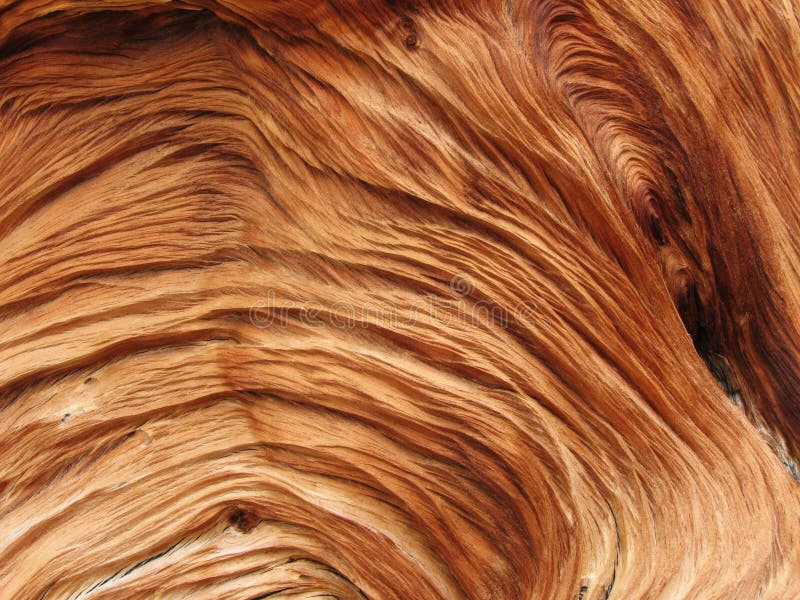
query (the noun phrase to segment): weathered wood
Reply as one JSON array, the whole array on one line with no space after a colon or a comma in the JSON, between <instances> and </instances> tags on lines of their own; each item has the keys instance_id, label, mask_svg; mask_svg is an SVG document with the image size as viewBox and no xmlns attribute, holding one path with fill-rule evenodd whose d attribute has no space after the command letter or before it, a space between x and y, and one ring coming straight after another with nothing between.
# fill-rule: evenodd
<instances>
[{"instance_id":1,"label":"weathered wood","mask_svg":"<svg viewBox=\"0 0 800 600\"><path fill-rule=\"evenodd\" d=\"M421 600L788 599L800 597L799 436L800 354L800 4L795 0L489 0L464 2L0 0L0 600L163 598L253 599L348 598Z\"/></svg>"}]
</instances>

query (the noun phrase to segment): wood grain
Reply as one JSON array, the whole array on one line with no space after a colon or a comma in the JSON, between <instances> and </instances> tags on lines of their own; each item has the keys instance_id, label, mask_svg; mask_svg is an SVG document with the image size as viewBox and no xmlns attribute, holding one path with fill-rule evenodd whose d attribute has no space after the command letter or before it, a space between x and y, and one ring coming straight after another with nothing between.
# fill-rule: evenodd
<instances>
[{"instance_id":1,"label":"wood grain","mask_svg":"<svg viewBox=\"0 0 800 600\"><path fill-rule=\"evenodd\" d=\"M796 0L472 0L466 1L0 0L0 600L231 599L577 600L800 598L800 397L800 3Z\"/></svg>"}]
</instances>

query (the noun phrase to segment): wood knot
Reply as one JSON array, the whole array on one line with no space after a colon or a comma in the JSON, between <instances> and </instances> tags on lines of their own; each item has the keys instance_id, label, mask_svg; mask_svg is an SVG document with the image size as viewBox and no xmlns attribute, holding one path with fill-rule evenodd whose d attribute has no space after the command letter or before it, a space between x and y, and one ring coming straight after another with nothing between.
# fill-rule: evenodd
<instances>
[{"instance_id":1,"label":"wood knot","mask_svg":"<svg viewBox=\"0 0 800 600\"><path fill-rule=\"evenodd\" d=\"M407 48L416 48L419 44L419 38L415 22L410 17L406 16L401 19L400 24L401 29L405 32L404 43Z\"/></svg>"},{"instance_id":2,"label":"wood knot","mask_svg":"<svg viewBox=\"0 0 800 600\"><path fill-rule=\"evenodd\" d=\"M250 512L240 508L233 509L228 518L230 524L234 526L239 531L243 533L248 533L254 529L258 522L257 516Z\"/></svg>"}]
</instances>

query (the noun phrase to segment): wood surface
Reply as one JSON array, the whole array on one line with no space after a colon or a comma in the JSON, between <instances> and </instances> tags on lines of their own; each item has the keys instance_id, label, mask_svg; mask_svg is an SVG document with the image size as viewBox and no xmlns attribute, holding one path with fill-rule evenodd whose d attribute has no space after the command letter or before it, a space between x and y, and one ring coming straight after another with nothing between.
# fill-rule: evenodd
<instances>
[{"instance_id":1,"label":"wood surface","mask_svg":"<svg viewBox=\"0 0 800 600\"><path fill-rule=\"evenodd\" d=\"M326 0L0 0L0 600L255 599L428 600L800 599L800 122L800 2L796 0Z\"/></svg>"}]
</instances>

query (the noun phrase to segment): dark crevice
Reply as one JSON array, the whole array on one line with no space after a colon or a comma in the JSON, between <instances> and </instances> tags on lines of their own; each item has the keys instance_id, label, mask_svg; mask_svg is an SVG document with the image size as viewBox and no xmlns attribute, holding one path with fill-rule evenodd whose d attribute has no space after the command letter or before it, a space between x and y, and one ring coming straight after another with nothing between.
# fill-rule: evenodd
<instances>
[{"instance_id":1,"label":"dark crevice","mask_svg":"<svg viewBox=\"0 0 800 600\"><path fill-rule=\"evenodd\" d=\"M770 430L764 428L749 412L743 398L743 387L737 375L735 367L727 357L717 349L717 345L712 342L713 338L710 329L700 322L697 322L692 337L696 351L726 396L736 407L745 412L749 419L754 425L777 457L795 481L800 483L800 469L784 443ZM752 407L751 411L756 411L756 407Z\"/></svg>"}]
</instances>

